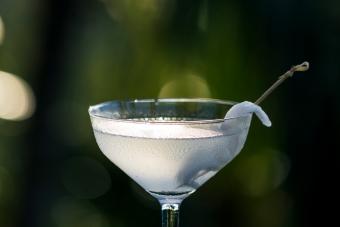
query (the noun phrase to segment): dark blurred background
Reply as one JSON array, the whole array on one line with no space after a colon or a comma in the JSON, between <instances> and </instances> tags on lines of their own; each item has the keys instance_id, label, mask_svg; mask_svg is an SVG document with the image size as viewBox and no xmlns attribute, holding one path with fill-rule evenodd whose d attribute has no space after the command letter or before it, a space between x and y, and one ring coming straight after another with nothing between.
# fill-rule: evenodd
<instances>
[{"instance_id":1,"label":"dark blurred background","mask_svg":"<svg viewBox=\"0 0 340 227\"><path fill-rule=\"evenodd\" d=\"M89 105L113 99L170 97L206 97L241 101L246 100L253 101L283 73L293 65L308 60L311 66L309 72L296 74L261 105L273 121L273 128L265 128L255 118L245 147L238 157L182 204L181 226L278 227L325 226L338 223L337 213L332 206L337 205L339 172L340 60L340 1L322 0L261 0L257 1L177 0L0 0L0 227L107 227L160 226L160 213L158 203L104 157L95 143L87 111Z\"/></svg>"}]
</instances>

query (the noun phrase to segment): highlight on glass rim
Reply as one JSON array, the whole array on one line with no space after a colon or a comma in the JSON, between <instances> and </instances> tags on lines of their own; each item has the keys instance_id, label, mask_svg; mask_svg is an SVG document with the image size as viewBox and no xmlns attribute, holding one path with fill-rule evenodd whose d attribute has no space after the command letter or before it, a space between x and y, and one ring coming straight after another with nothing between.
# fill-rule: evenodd
<instances>
[{"instance_id":1,"label":"highlight on glass rim","mask_svg":"<svg viewBox=\"0 0 340 227\"><path fill-rule=\"evenodd\" d=\"M338 178L340 107L339 78L340 22L340 1L313 1L159 0L0 0L0 227L197 227L316 227L337 225L337 209L332 208L339 194L336 184L328 185Z\"/></svg>"}]
</instances>

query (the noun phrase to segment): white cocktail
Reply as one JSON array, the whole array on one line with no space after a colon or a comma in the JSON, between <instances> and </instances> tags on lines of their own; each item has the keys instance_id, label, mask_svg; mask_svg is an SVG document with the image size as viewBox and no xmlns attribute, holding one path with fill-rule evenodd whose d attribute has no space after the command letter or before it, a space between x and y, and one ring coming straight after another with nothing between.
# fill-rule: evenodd
<instances>
[{"instance_id":1,"label":"white cocktail","mask_svg":"<svg viewBox=\"0 0 340 227\"><path fill-rule=\"evenodd\" d=\"M160 202L162 209L162 227L178 227L179 207L183 199L192 193L233 159L241 150L246 140L253 113L267 126L271 125L269 118L258 105L286 79L293 76L294 72L308 70L309 66L308 61L299 65L293 66L274 83L255 103L247 102L237 103L211 99L159 99L120 101L113 101L100 104L90 107L89 112L96 140L102 152L117 166Z\"/></svg>"},{"instance_id":2,"label":"white cocktail","mask_svg":"<svg viewBox=\"0 0 340 227\"><path fill-rule=\"evenodd\" d=\"M240 152L246 140L253 112L262 117L268 118L259 107L251 103L244 103L236 105L231 102L209 99L162 99L157 100L113 101L90 107L89 111L96 140L102 152L117 166L154 197L158 199L162 206L163 214L163 226L177 226L178 210L180 202L213 176ZM225 113L231 109L225 117Z\"/></svg>"},{"instance_id":3,"label":"white cocktail","mask_svg":"<svg viewBox=\"0 0 340 227\"><path fill-rule=\"evenodd\" d=\"M235 132L229 134L219 128L220 123L213 123L201 125L193 124L187 124L180 122L178 124L167 121L158 123L144 119L148 123L145 125L133 122L117 122L108 126L102 125L102 127L94 128L95 137L100 148L105 155L117 166L146 190L162 200L165 195L166 199L182 198L193 192L236 156L243 146L248 131L248 127L240 128ZM126 127L126 133L116 130ZM134 131L129 134L129 130Z\"/></svg>"}]
</instances>

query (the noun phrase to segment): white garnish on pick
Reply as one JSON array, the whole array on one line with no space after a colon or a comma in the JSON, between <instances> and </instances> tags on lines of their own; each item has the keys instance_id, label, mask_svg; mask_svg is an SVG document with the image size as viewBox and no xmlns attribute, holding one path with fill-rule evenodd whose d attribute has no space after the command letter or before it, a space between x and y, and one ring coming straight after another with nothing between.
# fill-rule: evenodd
<instances>
[{"instance_id":1,"label":"white garnish on pick","mask_svg":"<svg viewBox=\"0 0 340 227\"><path fill-rule=\"evenodd\" d=\"M265 112L263 111L261 107L253 103L248 101L244 101L231 107L231 108L227 113L225 117L225 119L231 118L235 118L244 116L251 115L254 113L256 114L256 115L265 126L269 127L271 126L271 122L269 118Z\"/></svg>"}]
</instances>

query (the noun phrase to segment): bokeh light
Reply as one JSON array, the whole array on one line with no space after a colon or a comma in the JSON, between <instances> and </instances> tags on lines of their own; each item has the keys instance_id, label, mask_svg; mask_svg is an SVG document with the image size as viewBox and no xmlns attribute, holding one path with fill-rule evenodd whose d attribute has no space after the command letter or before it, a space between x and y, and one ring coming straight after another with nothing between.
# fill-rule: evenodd
<instances>
[{"instance_id":1,"label":"bokeh light","mask_svg":"<svg viewBox=\"0 0 340 227\"><path fill-rule=\"evenodd\" d=\"M260 196L270 192L278 188L284 181L288 175L290 167L289 160L286 155L281 152L269 149L262 152L259 152L248 154L242 159L237 171L238 175L238 179L242 186L243 193L250 196Z\"/></svg>"},{"instance_id":2,"label":"bokeh light","mask_svg":"<svg viewBox=\"0 0 340 227\"><path fill-rule=\"evenodd\" d=\"M2 19L0 15L0 46L2 44L5 36L5 27Z\"/></svg>"},{"instance_id":3,"label":"bokeh light","mask_svg":"<svg viewBox=\"0 0 340 227\"><path fill-rule=\"evenodd\" d=\"M161 89L158 96L159 98L180 97L190 97L195 98L193 97L209 98L211 95L209 87L207 83L203 78L198 76L198 75L190 73L190 74L185 75L181 78L173 80L170 81L164 84Z\"/></svg>"},{"instance_id":4,"label":"bokeh light","mask_svg":"<svg viewBox=\"0 0 340 227\"><path fill-rule=\"evenodd\" d=\"M144 26L151 22L160 15L160 10L164 8L167 4L165 3L168 1L161 0L163 1L155 0L100 0L105 4L111 16L115 19L119 20L123 20L131 25L136 26L140 25ZM137 17L130 17L129 14L135 14ZM134 20L137 19L139 20Z\"/></svg>"},{"instance_id":5,"label":"bokeh light","mask_svg":"<svg viewBox=\"0 0 340 227\"><path fill-rule=\"evenodd\" d=\"M35 109L35 100L32 89L30 87L25 81L21 79L17 76L6 72L0 71L0 118L8 120L15 120L17 121L26 119L30 117L33 113Z\"/></svg>"},{"instance_id":6,"label":"bokeh light","mask_svg":"<svg viewBox=\"0 0 340 227\"><path fill-rule=\"evenodd\" d=\"M86 157L73 157L65 162L61 167L61 175L63 184L70 193L76 197L83 198L92 199L101 196L109 190L111 186L111 179L109 174L105 168L97 161L93 159Z\"/></svg>"},{"instance_id":7,"label":"bokeh light","mask_svg":"<svg viewBox=\"0 0 340 227\"><path fill-rule=\"evenodd\" d=\"M89 202L85 200L79 200L68 197L64 197L59 199L56 203L52 209L52 213L51 214L54 226L59 227L109 227L111 226L107 218L93 205ZM118 227L121 225L114 225Z\"/></svg>"}]
</instances>

